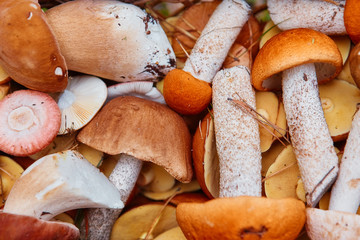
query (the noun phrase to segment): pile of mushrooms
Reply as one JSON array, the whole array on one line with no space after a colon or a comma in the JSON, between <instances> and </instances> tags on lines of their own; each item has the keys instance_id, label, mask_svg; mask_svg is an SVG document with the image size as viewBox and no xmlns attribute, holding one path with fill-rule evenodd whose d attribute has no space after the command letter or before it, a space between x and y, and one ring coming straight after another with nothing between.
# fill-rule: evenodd
<instances>
[{"instance_id":1,"label":"pile of mushrooms","mask_svg":"<svg viewBox=\"0 0 360 240\"><path fill-rule=\"evenodd\" d=\"M296 239L302 230L310 239L358 239L360 230L357 213L360 202L360 113L347 113L348 126L352 117L352 126L333 131L324 114L328 102L320 98L318 85L332 81L340 75L352 78L353 99L359 99L360 73L360 32L350 15L360 20L360 4L353 0L272 0L264 1L226 0L211 2L206 24L193 24L175 14L181 11L184 17L190 5L201 8L202 1L165 1L160 4L156 1L78 0L71 1L29 0L16 1L2 0L0 7L0 157L12 158L25 168L14 177L0 164L0 198L4 203L0 211L0 239L111 239L121 233L114 231L114 224L127 209L141 202L140 196L154 202L139 186L148 182L143 163L154 164L169 176L171 187L196 181L192 171L202 167L201 174L195 173L204 194L198 199L187 196L175 204L177 223L186 239ZM274 174L264 174L269 165L266 154L273 150L274 160L284 149L292 154L292 165L297 172L295 177L297 196L286 198L264 193L263 186L273 176L287 170L288 165ZM282 109L290 141L281 133L262 111L256 109L259 91L269 91L277 101L278 112ZM85 217L75 225L54 220L55 216L71 210L85 211ZM342 54L334 40L327 35L346 35L352 49L348 61ZM260 128L265 125L273 127L269 132L273 137L262 147ZM246 27L250 44L241 47L237 42ZM178 41L179 33L194 40L192 49ZM270 19L260 37L261 19L260 12ZM322 207L325 193L331 195L328 209ZM115 163L112 169L100 168L109 159ZM272 27L279 33L265 42ZM176 58L187 57L182 68ZM333 86L339 86L345 82L338 78ZM173 197L182 191L173 188ZM174 52L172 45L185 52ZM11 178L11 186L3 183ZM212 163L205 167L205 158ZM282 139L286 139L290 145L283 144ZM339 165L338 154L343 154Z\"/></svg>"}]
</instances>

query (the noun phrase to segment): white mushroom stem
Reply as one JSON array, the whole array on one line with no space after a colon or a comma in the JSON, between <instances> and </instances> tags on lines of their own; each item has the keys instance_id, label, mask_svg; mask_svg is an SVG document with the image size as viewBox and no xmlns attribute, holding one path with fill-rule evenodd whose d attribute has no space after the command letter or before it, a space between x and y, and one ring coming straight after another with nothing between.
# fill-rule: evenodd
<instances>
[{"instance_id":1,"label":"white mushroom stem","mask_svg":"<svg viewBox=\"0 0 360 240\"><path fill-rule=\"evenodd\" d=\"M281 30L285 30L297 28L308 28L319 31L328 35L342 35L347 34L344 23L344 18L343 20L344 12L345 0L334 0L334 4L328 1L322 0L268 0L267 4L271 19Z\"/></svg>"},{"instance_id":2,"label":"white mushroom stem","mask_svg":"<svg viewBox=\"0 0 360 240\"><path fill-rule=\"evenodd\" d=\"M144 81L136 81L134 82L118 83L107 88L108 98L107 96L107 101L111 101L110 100L119 96L134 96L153 101L158 102L162 104L166 104L165 100L162 94L157 88L153 86L154 82Z\"/></svg>"},{"instance_id":3,"label":"white mushroom stem","mask_svg":"<svg viewBox=\"0 0 360 240\"><path fill-rule=\"evenodd\" d=\"M356 213L360 203L360 136L360 112L358 111L355 115L352 123L352 127L347 140L339 171L339 175L332 189L331 194L329 209L334 210L352 213Z\"/></svg>"},{"instance_id":4,"label":"white mushroom stem","mask_svg":"<svg viewBox=\"0 0 360 240\"><path fill-rule=\"evenodd\" d=\"M317 79L314 64L306 64L292 68L283 72L283 78L282 82L283 88L283 99L286 116L292 143L299 167L306 194L307 204L310 206L315 206L321 197L336 179L338 171L338 160L324 115L319 96Z\"/></svg>"},{"instance_id":5,"label":"white mushroom stem","mask_svg":"<svg viewBox=\"0 0 360 240\"><path fill-rule=\"evenodd\" d=\"M142 165L142 161L134 157L125 154L121 154L117 163L115 167L109 177L109 179L115 186L119 190L121 199L125 204L136 183L138 177L140 173ZM88 232L85 228L85 222L81 228L81 236L86 239L94 239L98 240L102 239L106 240L110 239L110 236L113 225L121 213L122 209L111 209L100 208L96 209L90 209L87 214Z\"/></svg>"},{"instance_id":6,"label":"white mushroom stem","mask_svg":"<svg viewBox=\"0 0 360 240\"><path fill-rule=\"evenodd\" d=\"M113 208L122 209L124 205L117 190L99 170L90 163L80 154L74 151L67 151L59 153L48 155L38 160L23 172L21 176L14 185L8 197L3 212L31 216L47 220L63 212L74 209L83 208Z\"/></svg>"},{"instance_id":7,"label":"white mushroom stem","mask_svg":"<svg viewBox=\"0 0 360 240\"><path fill-rule=\"evenodd\" d=\"M217 72L221 67L227 55L229 50L249 17L250 9L249 5L244 0L224 0L216 9L206 25L192 50L192 51L189 57L186 61L183 70L190 73L193 77L210 83Z\"/></svg>"},{"instance_id":8,"label":"white mushroom stem","mask_svg":"<svg viewBox=\"0 0 360 240\"><path fill-rule=\"evenodd\" d=\"M259 127L257 121L245 111L227 98L239 99L239 97L254 109L256 109L255 94L251 84L249 70L243 66L239 66L219 71L216 75L213 81L213 99L214 119L216 146L219 158L220 178L220 197L232 197L244 195L253 196L261 196L261 161L260 138Z\"/></svg>"}]
</instances>

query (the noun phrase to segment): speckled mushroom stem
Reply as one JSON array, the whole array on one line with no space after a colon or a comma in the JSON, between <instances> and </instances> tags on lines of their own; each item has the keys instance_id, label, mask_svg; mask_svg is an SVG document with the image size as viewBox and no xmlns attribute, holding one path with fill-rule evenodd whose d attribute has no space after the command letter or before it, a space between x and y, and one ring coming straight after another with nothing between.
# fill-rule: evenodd
<instances>
[{"instance_id":1,"label":"speckled mushroom stem","mask_svg":"<svg viewBox=\"0 0 360 240\"><path fill-rule=\"evenodd\" d=\"M219 158L220 178L220 197L232 197L244 195L253 196L261 196L261 156L259 126L255 119L227 98L238 99L237 94L248 104L253 108L256 109L255 94L251 84L249 70L243 66L238 66L220 71L216 75L213 81L213 98L214 120L216 142L216 146Z\"/></svg>"},{"instance_id":2,"label":"speckled mushroom stem","mask_svg":"<svg viewBox=\"0 0 360 240\"><path fill-rule=\"evenodd\" d=\"M87 213L88 223L87 230L86 232L85 222L84 220L80 231L81 239L94 240L106 240L110 239L110 236L113 225L121 213L122 209L96 208L98 209L89 209ZM125 204L136 183L138 177L140 173L142 165L142 161L134 157L125 154L121 154L119 159L115 167L109 177L110 183L111 181L120 192L121 199Z\"/></svg>"},{"instance_id":3,"label":"speckled mushroom stem","mask_svg":"<svg viewBox=\"0 0 360 240\"><path fill-rule=\"evenodd\" d=\"M345 0L334 0L334 3L323 0L304 0L300 1L296 0L268 0L267 4L271 19L281 30L285 30L297 28L308 28L319 31L328 35L342 35L347 34L344 23L344 12Z\"/></svg>"},{"instance_id":4,"label":"speckled mushroom stem","mask_svg":"<svg viewBox=\"0 0 360 240\"><path fill-rule=\"evenodd\" d=\"M193 77L210 83L217 72L221 67L228 53L228 52L242 28L248 19L251 10L248 4L243 0L224 0L216 9L209 20L192 50L190 56L186 61L183 70L190 73Z\"/></svg>"},{"instance_id":5,"label":"speckled mushroom stem","mask_svg":"<svg viewBox=\"0 0 360 240\"><path fill-rule=\"evenodd\" d=\"M298 163L306 194L307 204L310 206L315 206L321 197L336 179L338 171L338 160L328 128L325 119L319 96L317 79L314 64L306 64L292 68L283 72L282 89L283 87L283 99L286 116L292 143Z\"/></svg>"},{"instance_id":6,"label":"speckled mushroom stem","mask_svg":"<svg viewBox=\"0 0 360 240\"><path fill-rule=\"evenodd\" d=\"M360 203L360 147L360 112L358 111L355 115L352 123L352 127L347 140L339 171L338 177L332 189L331 194L329 209L332 210L341 211L345 212L356 213Z\"/></svg>"}]
</instances>

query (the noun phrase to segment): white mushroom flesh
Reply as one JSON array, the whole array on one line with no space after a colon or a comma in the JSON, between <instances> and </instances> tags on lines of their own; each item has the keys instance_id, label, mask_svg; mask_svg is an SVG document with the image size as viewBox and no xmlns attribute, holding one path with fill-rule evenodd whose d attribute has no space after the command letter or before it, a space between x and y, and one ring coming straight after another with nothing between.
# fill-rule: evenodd
<instances>
[{"instance_id":1,"label":"white mushroom flesh","mask_svg":"<svg viewBox=\"0 0 360 240\"><path fill-rule=\"evenodd\" d=\"M324 115L319 96L318 85L314 64L306 64L283 71L283 99L286 117L292 142L306 193L307 204L310 206L315 206L322 196L335 180L338 172L338 160Z\"/></svg>"},{"instance_id":2,"label":"white mushroom flesh","mask_svg":"<svg viewBox=\"0 0 360 240\"><path fill-rule=\"evenodd\" d=\"M20 178L15 183L8 197L4 208L4 212L30 216L47 220L63 212L74 209L85 208L113 208L122 209L124 205L120 198L120 193L99 170L86 160L82 155L77 152L69 150L64 152L48 155L38 160L24 171Z\"/></svg>"},{"instance_id":3,"label":"white mushroom flesh","mask_svg":"<svg viewBox=\"0 0 360 240\"><path fill-rule=\"evenodd\" d=\"M271 19L281 30L286 30L298 28L308 28L319 31L328 35L343 35L347 34L343 20L344 12L345 0L335 0L335 5L332 1L316 0L268 0L267 4Z\"/></svg>"},{"instance_id":4,"label":"white mushroom flesh","mask_svg":"<svg viewBox=\"0 0 360 240\"><path fill-rule=\"evenodd\" d=\"M113 183L120 193L121 200L125 203L130 195L135 185L141 170L142 164L143 162L134 157L124 154L117 156L113 156L119 158L119 159L112 172L109 177L109 181ZM86 231L85 223L82 226L81 230L81 234L85 239L85 235L89 239L106 240L110 239L110 236L113 225L121 213L122 209L96 208L98 209L90 209L87 214L88 220L88 231Z\"/></svg>"},{"instance_id":5,"label":"white mushroom flesh","mask_svg":"<svg viewBox=\"0 0 360 240\"><path fill-rule=\"evenodd\" d=\"M255 97L255 93L251 85L249 70L245 66L241 66L219 71L216 75L213 82L213 99L214 121L216 145L219 158L220 178L220 197L232 197L244 195L253 196L261 196L261 161L260 138L259 127L257 122L253 117L227 98L232 98L236 99L240 97L243 100L254 109L256 109Z\"/></svg>"},{"instance_id":6,"label":"white mushroom flesh","mask_svg":"<svg viewBox=\"0 0 360 240\"><path fill-rule=\"evenodd\" d=\"M306 211L307 220L306 221L306 225L307 235L313 240L318 240L333 239L340 240L359 239L360 225L360 217L359 215L342 212L334 211L328 211L315 208L307 208Z\"/></svg>"},{"instance_id":7,"label":"white mushroom flesh","mask_svg":"<svg viewBox=\"0 0 360 240\"><path fill-rule=\"evenodd\" d=\"M219 5L214 12L206 25L192 50L190 56L186 61L183 70L190 73L193 77L210 83L217 72L221 67L228 53L228 52L242 28L248 19L251 10L248 4L242 0L224 0Z\"/></svg>"},{"instance_id":8,"label":"white mushroom flesh","mask_svg":"<svg viewBox=\"0 0 360 240\"><path fill-rule=\"evenodd\" d=\"M360 112L358 111L355 115L352 123L352 127L347 140L344 152L342 158L338 177L332 189L331 194L329 209L332 210L347 212L356 214L360 203L360 136Z\"/></svg>"}]
</instances>

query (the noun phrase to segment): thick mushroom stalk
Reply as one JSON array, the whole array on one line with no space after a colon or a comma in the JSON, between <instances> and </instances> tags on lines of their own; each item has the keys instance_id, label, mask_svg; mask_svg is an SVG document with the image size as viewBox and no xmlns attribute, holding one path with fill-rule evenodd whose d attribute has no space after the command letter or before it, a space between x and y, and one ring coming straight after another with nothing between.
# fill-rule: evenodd
<instances>
[{"instance_id":1,"label":"thick mushroom stalk","mask_svg":"<svg viewBox=\"0 0 360 240\"><path fill-rule=\"evenodd\" d=\"M47 18L59 43L61 51L64 56L69 69L80 72L102 77L120 82L135 81L143 81L148 80L155 81L167 74L167 72L175 67L175 55L168 40L165 33L157 20L138 7L134 5L111 0L103 1L81 0L67 2L52 8L46 12Z\"/></svg>"},{"instance_id":2,"label":"thick mushroom stalk","mask_svg":"<svg viewBox=\"0 0 360 240\"><path fill-rule=\"evenodd\" d=\"M249 5L244 0L224 0L215 10L205 27L191 52L190 56L186 61L183 70L190 73L195 78L211 83L215 75L222 65L230 49L239 33L249 17L250 9Z\"/></svg>"},{"instance_id":3,"label":"thick mushroom stalk","mask_svg":"<svg viewBox=\"0 0 360 240\"><path fill-rule=\"evenodd\" d=\"M331 194L329 209L332 210L347 212L352 213L356 213L360 203L360 159L360 112L358 111L355 115L352 123L352 127L347 140L339 171L339 175L332 189Z\"/></svg>"},{"instance_id":4,"label":"thick mushroom stalk","mask_svg":"<svg viewBox=\"0 0 360 240\"><path fill-rule=\"evenodd\" d=\"M300 1L294 0L268 0L267 4L271 19L281 30L286 30L298 28L308 28L319 31L328 35L343 35L347 34L344 22L344 12L345 0L336 0L332 1L318 0L304 0Z\"/></svg>"},{"instance_id":5,"label":"thick mushroom stalk","mask_svg":"<svg viewBox=\"0 0 360 240\"><path fill-rule=\"evenodd\" d=\"M231 197L244 195L253 196L261 196L261 160L260 139L259 126L255 119L244 110L228 99L233 98L239 101L239 98L254 109L256 108L255 97L255 93L251 85L249 70L245 67L241 66L223 70L218 72L213 81L213 98L214 120L217 152L219 156L220 178L220 197Z\"/></svg>"},{"instance_id":6,"label":"thick mushroom stalk","mask_svg":"<svg viewBox=\"0 0 360 240\"><path fill-rule=\"evenodd\" d=\"M121 200L125 203L129 197L135 185L142 167L142 161L137 159L134 157L124 154L122 154L117 156L119 159L112 172L109 177L110 182L112 182L119 191ZM110 236L113 225L121 213L122 209L98 208L96 209L89 209L87 214L88 222L88 231L86 231L85 223L83 223L81 230L81 237L85 239L95 239L99 240L101 239L108 240Z\"/></svg>"},{"instance_id":7,"label":"thick mushroom stalk","mask_svg":"<svg viewBox=\"0 0 360 240\"><path fill-rule=\"evenodd\" d=\"M23 172L22 176L15 183L9 195L4 208L4 213L20 214L48 220L61 213L72 209L104 207L113 208L123 208L124 204L120 199L120 195L118 191L99 170L89 163L82 155L77 152L69 150L64 152L48 155L38 160Z\"/></svg>"},{"instance_id":8,"label":"thick mushroom stalk","mask_svg":"<svg viewBox=\"0 0 360 240\"><path fill-rule=\"evenodd\" d=\"M337 175L338 169L338 160L323 112L319 96L317 78L314 64L305 64L284 71L282 83L283 87L283 99L289 131L301 174L305 189L307 193L306 197L309 205L314 206L319 200L322 195L330 186L334 181Z\"/></svg>"}]
</instances>

